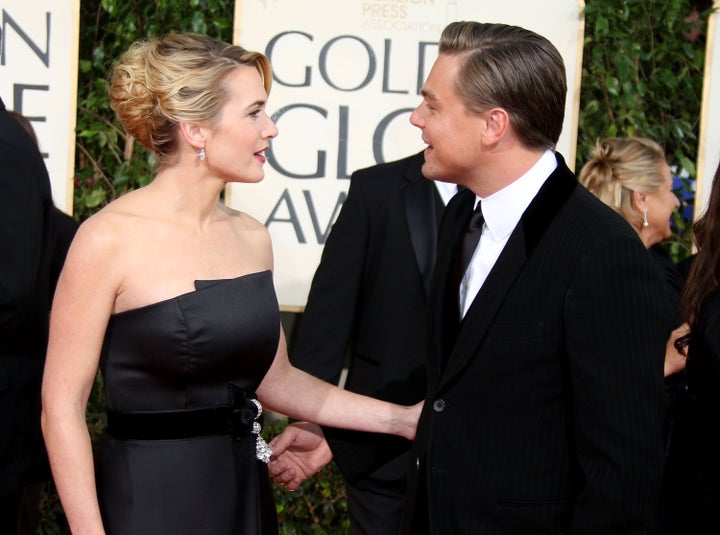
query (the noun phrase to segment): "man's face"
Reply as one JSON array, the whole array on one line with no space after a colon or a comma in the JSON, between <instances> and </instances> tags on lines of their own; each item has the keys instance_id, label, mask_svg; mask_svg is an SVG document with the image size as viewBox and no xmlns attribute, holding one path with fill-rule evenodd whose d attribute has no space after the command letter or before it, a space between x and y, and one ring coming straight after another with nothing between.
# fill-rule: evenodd
<instances>
[{"instance_id":1,"label":"man's face","mask_svg":"<svg viewBox=\"0 0 720 535\"><path fill-rule=\"evenodd\" d=\"M411 123L421 129L423 140L428 146L424 153L425 163L422 169L424 175L429 178L466 185L479 164L482 151L480 141L485 122L482 116L468 111L454 89L454 83L460 66L459 57L441 54L436 61L422 89L423 101L413 112L410 119Z\"/></svg>"}]
</instances>

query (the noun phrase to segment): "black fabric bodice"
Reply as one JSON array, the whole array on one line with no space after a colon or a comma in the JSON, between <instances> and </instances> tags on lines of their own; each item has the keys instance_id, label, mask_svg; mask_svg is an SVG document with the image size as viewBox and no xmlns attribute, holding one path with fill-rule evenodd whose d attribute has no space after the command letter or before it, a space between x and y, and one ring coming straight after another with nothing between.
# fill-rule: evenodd
<instances>
[{"instance_id":1,"label":"black fabric bodice","mask_svg":"<svg viewBox=\"0 0 720 535\"><path fill-rule=\"evenodd\" d=\"M195 291L139 308L113 314L108 323L100 364L104 380L108 410L121 413L176 412L229 406L229 383L238 386L250 394L254 393L273 361L278 345L280 329L279 311L270 270L226 280L197 281ZM166 440L120 440L109 436L105 438L101 453L98 488L107 531L113 535L162 533L272 534L278 529L265 465L256 460L254 435L235 440L228 434Z\"/></svg>"},{"instance_id":2,"label":"black fabric bodice","mask_svg":"<svg viewBox=\"0 0 720 535\"><path fill-rule=\"evenodd\" d=\"M196 291L143 307L112 315L107 328L101 359L101 368L105 382L107 409L121 412L190 409L228 404L227 383L233 383L253 393L271 364L277 348L280 324L278 306L274 294L270 272L260 272L229 280L215 281L196 281Z\"/></svg>"}]
</instances>

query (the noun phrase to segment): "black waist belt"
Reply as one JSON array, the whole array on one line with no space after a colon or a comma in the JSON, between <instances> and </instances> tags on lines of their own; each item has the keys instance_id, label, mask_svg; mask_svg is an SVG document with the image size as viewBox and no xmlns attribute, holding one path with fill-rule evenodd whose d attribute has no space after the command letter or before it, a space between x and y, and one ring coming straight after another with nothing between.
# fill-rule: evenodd
<instances>
[{"instance_id":1,"label":"black waist belt","mask_svg":"<svg viewBox=\"0 0 720 535\"><path fill-rule=\"evenodd\" d=\"M254 398L254 394L248 395L241 388L230 384L230 405L226 406L190 410L159 412L120 412L107 410L107 433L114 438L122 440L162 440L179 439L224 434L228 434L237 440L258 433L262 422L262 413L260 405Z\"/></svg>"}]
</instances>

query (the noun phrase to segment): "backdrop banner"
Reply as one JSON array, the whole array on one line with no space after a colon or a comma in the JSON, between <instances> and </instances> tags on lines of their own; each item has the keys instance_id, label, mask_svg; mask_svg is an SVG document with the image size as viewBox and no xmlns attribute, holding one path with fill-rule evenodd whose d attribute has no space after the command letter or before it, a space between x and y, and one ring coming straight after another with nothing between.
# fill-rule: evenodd
<instances>
[{"instance_id":1,"label":"backdrop banner","mask_svg":"<svg viewBox=\"0 0 720 535\"><path fill-rule=\"evenodd\" d=\"M703 84L703 89L697 162L697 173L694 221L703 213L707 206L714 174L720 161L720 104L720 41L717 34L718 13L714 12L710 17L708 22L706 46L706 57ZM714 9L720 9L720 0L715 0Z\"/></svg>"},{"instance_id":2,"label":"backdrop banner","mask_svg":"<svg viewBox=\"0 0 720 535\"><path fill-rule=\"evenodd\" d=\"M50 176L55 204L68 213L72 213L77 86L79 15L80 0L34 0L30 1L0 0L0 19L2 35L0 47L0 94L7 108L20 113L29 119L36 133Z\"/></svg>"},{"instance_id":3,"label":"backdrop banner","mask_svg":"<svg viewBox=\"0 0 720 535\"><path fill-rule=\"evenodd\" d=\"M419 130L408 123L410 114L420 101L419 91L437 55L437 43L444 26L457 19L515 24L536 31L552 41L564 57L569 85L564 128L557 149L572 166L575 154L584 26L582 15L583 1L573 0L499 2L484 0L315 0L306 3L295 0L236 0L234 41L246 48L266 53L273 67L274 80L268 108L281 132L269 150L265 180L259 184L233 184L227 191L228 204L255 217L266 225L273 238L275 258L275 282L283 310L302 310L328 233L346 196L351 172L360 168L414 154L424 148Z\"/></svg>"}]
</instances>

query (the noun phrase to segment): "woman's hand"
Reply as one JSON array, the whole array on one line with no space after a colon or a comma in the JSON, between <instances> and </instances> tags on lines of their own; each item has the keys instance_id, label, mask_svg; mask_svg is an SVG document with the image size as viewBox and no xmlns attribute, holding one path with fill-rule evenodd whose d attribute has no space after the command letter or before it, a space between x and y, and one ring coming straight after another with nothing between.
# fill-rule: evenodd
<instances>
[{"instance_id":1,"label":"woman's hand","mask_svg":"<svg viewBox=\"0 0 720 535\"><path fill-rule=\"evenodd\" d=\"M269 472L275 483L284 486L291 491L296 490L302 482L315 474L332 460L332 453L321 429L318 425L305 422L289 424L285 430L268 444L274 453L268 466Z\"/></svg>"},{"instance_id":2,"label":"woman's hand","mask_svg":"<svg viewBox=\"0 0 720 535\"><path fill-rule=\"evenodd\" d=\"M671 332L666 344L666 348L664 364L664 376L667 377L681 371L686 367L687 355L679 351L675 346L675 341L689 332L689 327L687 323L685 323Z\"/></svg>"}]
</instances>

